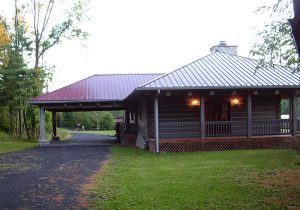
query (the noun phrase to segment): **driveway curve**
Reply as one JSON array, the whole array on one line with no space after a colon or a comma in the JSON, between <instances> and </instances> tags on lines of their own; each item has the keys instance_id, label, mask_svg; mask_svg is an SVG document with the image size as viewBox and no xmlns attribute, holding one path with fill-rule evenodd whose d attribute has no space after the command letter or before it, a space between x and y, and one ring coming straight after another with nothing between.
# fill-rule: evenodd
<instances>
[{"instance_id":1,"label":"driveway curve","mask_svg":"<svg viewBox=\"0 0 300 210\"><path fill-rule=\"evenodd\" d=\"M22 151L3 154L0 155L0 209L86 209L87 207L81 204L81 189L85 183L89 181L91 176L100 170L103 161L107 160L107 156L109 152L108 146L98 145L80 145L77 141L77 145L67 146L60 144L60 146L52 147L35 148ZM85 138L92 141L89 135L81 134L81 140ZM105 140L104 135L102 140L109 141L109 137Z\"/></svg>"}]
</instances>

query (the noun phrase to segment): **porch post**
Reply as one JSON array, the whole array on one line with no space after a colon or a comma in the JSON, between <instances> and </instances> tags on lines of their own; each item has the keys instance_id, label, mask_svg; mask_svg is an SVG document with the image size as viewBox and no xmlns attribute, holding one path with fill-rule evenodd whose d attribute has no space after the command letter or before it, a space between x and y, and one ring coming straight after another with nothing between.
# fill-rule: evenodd
<instances>
[{"instance_id":1,"label":"porch post","mask_svg":"<svg viewBox=\"0 0 300 210\"><path fill-rule=\"evenodd\" d=\"M45 132L45 110L43 106L41 107L40 108L40 133L39 142L40 146L47 144L48 144L49 141L46 139Z\"/></svg>"},{"instance_id":2,"label":"porch post","mask_svg":"<svg viewBox=\"0 0 300 210\"><path fill-rule=\"evenodd\" d=\"M154 104L154 127L155 135L156 149L156 153L159 153L159 121L158 116L159 118L158 109L158 97L160 93L159 89L155 97Z\"/></svg>"},{"instance_id":3,"label":"porch post","mask_svg":"<svg viewBox=\"0 0 300 210\"><path fill-rule=\"evenodd\" d=\"M204 102L204 97L205 96L201 95L200 102L200 128L201 136L199 137L204 138L205 138L205 109L204 105L205 101Z\"/></svg>"},{"instance_id":4,"label":"porch post","mask_svg":"<svg viewBox=\"0 0 300 210\"><path fill-rule=\"evenodd\" d=\"M52 122L53 136L56 137L57 135L57 122L56 113L54 110L52 113Z\"/></svg>"},{"instance_id":5,"label":"porch post","mask_svg":"<svg viewBox=\"0 0 300 210\"><path fill-rule=\"evenodd\" d=\"M292 108L291 112L292 116L291 115L292 121L292 135L295 136L297 135L297 96L294 92L293 95L291 99L292 99L291 102Z\"/></svg>"},{"instance_id":6,"label":"porch post","mask_svg":"<svg viewBox=\"0 0 300 210\"><path fill-rule=\"evenodd\" d=\"M252 97L251 93L248 94L247 103L247 137L251 137L252 135Z\"/></svg>"},{"instance_id":7,"label":"porch post","mask_svg":"<svg viewBox=\"0 0 300 210\"><path fill-rule=\"evenodd\" d=\"M130 117L128 109L126 109L125 114L125 123L130 123Z\"/></svg>"}]
</instances>

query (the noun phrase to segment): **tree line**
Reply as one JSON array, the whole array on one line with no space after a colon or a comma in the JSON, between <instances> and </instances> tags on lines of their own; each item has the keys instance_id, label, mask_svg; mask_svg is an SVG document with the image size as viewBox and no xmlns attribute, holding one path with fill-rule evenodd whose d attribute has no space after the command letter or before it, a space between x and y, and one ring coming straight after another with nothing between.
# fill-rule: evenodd
<instances>
[{"instance_id":1,"label":"tree line","mask_svg":"<svg viewBox=\"0 0 300 210\"><path fill-rule=\"evenodd\" d=\"M76 38L85 39L88 34L80 29L80 25L86 17L87 5L85 1L81 0L74 1L70 4L62 1L50 0L26 0L21 3L17 0L13 0L12 5L13 17L0 15L0 129L8 132L20 139L26 138L31 139L36 137L39 122L38 110L29 105L29 101L40 94L47 89L47 85L51 80L54 67L47 65L44 61L45 56L50 49L67 39L71 39ZM59 10L63 13L60 23L55 23L51 21L54 12ZM49 112L46 115L46 123L51 122Z\"/></svg>"},{"instance_id":2,"label":"tree line","mask_svg":"<svg viewBox=\"0 0 300 210\"><path fill-rule=\"evenodd\" d=\"M63 127L82 129L84 125L84 129L91 129L106 130L110 130L115 129L115 117L119 117L124 115L123 111L114 111L108 112L104 111L100 112L96 111L98 112L71 112L57 113L57 124L59 127Z\"/></svg>"}]
</instances>

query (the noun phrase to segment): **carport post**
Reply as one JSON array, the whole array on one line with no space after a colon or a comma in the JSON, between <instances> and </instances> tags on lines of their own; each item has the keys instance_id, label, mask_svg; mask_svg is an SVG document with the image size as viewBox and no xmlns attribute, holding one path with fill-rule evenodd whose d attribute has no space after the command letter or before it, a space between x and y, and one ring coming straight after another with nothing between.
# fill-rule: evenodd
<instances>
[{"instance_id":1,"label":"carport post","mask_svg":"<svg viewBox=\"0 0 300 210\"><path fill-rule=\"evenodd\" d=\"M56 113L54 110L52 113L52 125L53 133L53 137L56 137L57 135L57 122Z\"/></svg>"},{"instance_id":2,"label":"carport post","mask_svg":"<svg viewBox=\"0 0 300 210\"><path fill-rule=\"evenodd\" d=\"M47 144L50 142L46 139L45 132L45 110L43 106L41 106L40 109L40 133L39 142L40 146L42 146Z\"/></svg>"}]
</instances>

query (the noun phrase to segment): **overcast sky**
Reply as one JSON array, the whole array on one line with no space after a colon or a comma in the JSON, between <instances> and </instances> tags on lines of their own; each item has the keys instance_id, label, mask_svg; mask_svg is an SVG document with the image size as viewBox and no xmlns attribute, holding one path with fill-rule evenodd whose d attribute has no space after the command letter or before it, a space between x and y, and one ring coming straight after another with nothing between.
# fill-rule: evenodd
<instances>
[{"instance_id":1,"label":"overcast sky","mask_svg":"<svg viewBox=\"0 0 300 210\"><path fill-rule=\"evenodd\" d=\"M257 8L274 1L269 0L149 0L90 0L90 20L83 24L90 35L89 39L83 43L86 47L82 46L80 41L68 41L52 49L46 56L47 62L56 66L53 82L49 85L50 90L54 90L94 74L123 73L129 73L170 72L209 53L209 48L223 40L230 45L238 45L238 55L249 56L249 51L255 40L255 27L261 27L266 19L253 13ZM1 3L6 1L6 4L0 5L0 11L13 10L12 0L2 0Z\"/></svg>"}]
</instances>

